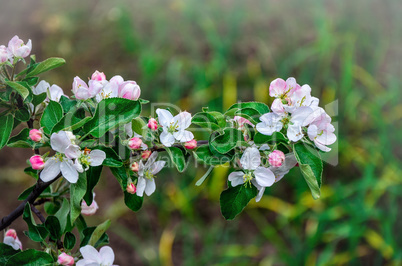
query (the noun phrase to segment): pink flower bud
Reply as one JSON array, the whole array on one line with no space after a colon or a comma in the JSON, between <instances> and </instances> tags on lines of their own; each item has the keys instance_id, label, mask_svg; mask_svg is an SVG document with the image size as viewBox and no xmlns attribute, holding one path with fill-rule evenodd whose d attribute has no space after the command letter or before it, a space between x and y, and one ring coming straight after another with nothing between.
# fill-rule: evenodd
<instances>
[{"instance_id":1,"label":"pink flower bud","mask_svg":"<svg viewBox=\"0 0 402 266\"><path fill-rule=\"evenodd\" d=\"M132 100L138 100L138 99L140 96L141 91L140 88L135 81L127 81L123 83L122 83L119 88L119 97L120 97Z\"/></svg>"},{"instance_id":2,"label":"pink flower bud","mask_svg":"<svg viewBox=\"0 0 402 266\"><path fill-rule=\"evenodd\" d=\"M30 162L32 166L33 169L36 170L40 170L44 168L44 163L45 165L43 158L39 155L35 155L30 158Z\"/></svg>"},{"instance_id":3,"label":"pink flower bud","mask_svg":"<svg viewBox=\"0 0 402 266\"><path fill-rule=\"evenodd\" d=\"M42 139L42 132L40 130L36 129L31 129L29 133L29 138L35 142L40 142Z\"/></svg>"},{"instance_id":4,"label":"pink flower bud","mask_svg":"<svg viewBox=\"0 0 402 266\"><path fill-rule=\"evenodd\" d=\"M152 131L156 131L158 128L158 124L156 120L157 119L152 118L150 120L149 118L148 124L148 128L152 130Z\"/></svg>"},{"instance_id":5,"label":"pink flower bud","mask_svg":"<svg viewBox=\"0 0 402 266\"><path fill-rule=\"evenodd\" d=\"M150 150L145 150L147 151L143 151L141 155L141 156L144 160L149 158L152 153Z\"/></svg>"},{"instance_id":6,"label":"pink flower bud","mask_svg":"<svg viewBox=\"0 0 402 266\"><path fill-rule=\"evenodd\" d=\"M136 186L132 183L131 183L127 185L126 191L131 194L135 194L136 192Z\"/></svg>"},{"instance_id":7,"label":"pink flower bud","mask_svg":"<svg viewBox=\"0 0 402 266\"><path fill-rule=\"evenodd\" d=\"M197 141L194 139L191 140L186 142L184 146L185 146L186 149L193 149L197 147Z\"/></svg>"},{"instance_id":8,"label":"pink flower bud","mask_svg":"<svg viewBox=\"0 0 402 266\"><path fill-rule=\"evenodd\" d=\"M64 253L61 253L58 257L57 263L61 265L70 265L68 266L74 265L74 258L71 256L63 252Z\"/></svg>"},{"instance_id":9,"label":"pink flower bud","mask_svg":"<svg viewBox=\"0 0 402 266\"><path fill-rule=\"evenodd\" d=\"M94 199L93 199L92 203L89 207L86 203L85 200L82 200L81 207L81 214L88 216L94 215L98 209L99 208L98 205Z\"/></svg>"},{"instance_id":10,"label":"pink flower bud","mask_svg":"<svg viewBox=\"0 0 402 266\"><path fill-rule=\"evenodd\" d=\"M130 169L135 172L138 172L139 170L139 164L137 162L133 162L130 166Z\"/></svg>"},{"instance_id":11,"label":"pink flower bud","mask_svg":"<svg viewBox=\"0 0 402 266\"><path fill-rule=\"evenodd\" d=\"M102 81L106 80L106 77L104 73L102 72L100 72L97 70L92 74L91 79L94 80L98 81Z\"/></svg>"},{"instance_id":12,"label":"pink flower bud","mask_svg":"<svg viewBox=\"0 0 402 266\"><path fill-rule=\"evenodd\" d=\"M285 155L282 151L278 150L275 150L269 154L268 158L270 165L276 167L280 167L284 161L285 159Z\"/></svg>"},{"instance_id":13,"label":"pink flower bud","mask_svg":"<svg viewBox=\"0 0 402 266\"><path fill-rule=\"evenodd\" d=\"M5 235L11 237L15 239L17 238L17 234L15 230L14 229L11 229L7 230L7 231Z\"/></svg>"},{"instance_id":14,"label":"pink flower bud","mask_svg":"<svg viewBox=\"0 0 402 266\"><path fill-rule=\"evenodd\" d=\"M142 141L141 139L137 137L134 137L130 139L128 143L129 148L134 150L135 149L139 149L141 147Z\"/></svg>"}]
</instances>

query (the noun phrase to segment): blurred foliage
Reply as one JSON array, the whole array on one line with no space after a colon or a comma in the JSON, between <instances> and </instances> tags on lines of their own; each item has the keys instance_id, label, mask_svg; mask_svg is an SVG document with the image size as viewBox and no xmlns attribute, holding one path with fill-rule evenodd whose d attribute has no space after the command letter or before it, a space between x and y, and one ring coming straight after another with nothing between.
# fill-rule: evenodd
<instances>
[{"instance_id":1,"label":"blurred foliage","mask_svg":"<svg viewBox=\"0 0 402 266\"><path fill-rule=\"evenodd\" d=\"M195 182L208 169L191 165L183 176L165 169L157 182L157 193L146 199L141 212L133 214L125 208L121 194L107 194L109 181L104 181L98 192L98 198L108 195L104 202L104 216L113 217L111 243L115 250L118 264L128 265L132 262L149 265L189 265L222 264L251 265L257 264L326 265L343 264L402 265L401 205L402 109L401 97L402 19L400 13L402 2L397 0L321 1L317 0L289 1L211 1L150 0L146 1L57 1L43 0L37 5L28 5L31 11L8 29L10 35L1 37L4 43L28 23L31 30L20 37L31 38L38 58L57 56L65 58L67 65L42 77L69 90L74 76L89 77L96 68L110 77L116 74L138 82L142 90L142 97L156 103L174 103L184 110L198 111L204 106L220 111L237 101L257 100L268 103L268 85L273 78L294 76L300 84L310 83L312 91L336 122L338 141L326 159L321 200L314 201L297 169L292 170L283 180L268 190L260 203L252 203L242 215L231 222L224 221L219 212L219 195L226 185L228 168L218 167L201 187L194 186ZM2 12L24 9L10 2Z\"/></svg>"}]
</instances>

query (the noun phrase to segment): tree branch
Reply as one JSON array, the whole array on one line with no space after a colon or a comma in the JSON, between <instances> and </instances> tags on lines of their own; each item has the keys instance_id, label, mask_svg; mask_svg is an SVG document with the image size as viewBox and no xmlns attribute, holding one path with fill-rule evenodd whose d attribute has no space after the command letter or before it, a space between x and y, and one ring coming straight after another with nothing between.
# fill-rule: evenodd
<instances>
[{"instance_id":1,"label":"tree branch","mask_svg":"<svg viewBox=\"0 0 402 266\"><path fill-rule=\"evenodd\" d=\"M28 201L31 204L35 202L35 200L39 197L41 193L55 181L62 176L61 175L60 173L57 177L52 180L47 182L44 182L40 179L39 178L33 190L29 195L26 200L25 200L13 211L7 216L3 217L0 222L0 230L2 230L9 226L12 222L22 215L25 206Z\"/></svg>"}]
</instances>

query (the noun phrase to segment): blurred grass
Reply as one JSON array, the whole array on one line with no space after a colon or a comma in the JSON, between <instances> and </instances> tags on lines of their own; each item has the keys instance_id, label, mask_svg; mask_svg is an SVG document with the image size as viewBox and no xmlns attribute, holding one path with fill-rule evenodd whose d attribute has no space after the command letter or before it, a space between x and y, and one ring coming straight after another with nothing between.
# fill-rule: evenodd
<instances>
[{"instance_id":1,"label":"blurred grass","mask_svg":"<svg viewBox=\"0 0 402 266\"><path fill-rule=\"evenodd\" d=\"M326 159L332 163L325 166L322 199L314 201L297 169L292 170L282 181L267 191L260 203L252 203L242 215L232 222L225 222L219 213L219 194L226 185L228 168L217 168L201 187L194 187L195 182L207 169L190 167L184 175L164 169L157 180L157 193L146 199L142 211L134 214L125 209L120 194L107 195L109 181L102 182L96 197L111 196L103 204L103 214L114 219L111 230L111 243L117 254L117 263L127 265L133 262L146 265L218 265L229 264L244 265L301 264L334 265L345 264L402 265L401 205L402 109L401 96L402 20L400 13L402 3L397 0L320 1L316 0L292 1L168 1L156 0L132 2L126 1L81 1L55 2L47 0L37 5L10 24L9 35L0 37L3 44L21 29L25 39L32 38L38 59L56 55L66 58L68 65L43 77L69 91L74 76L89 77L95 69L105 72L108 77L119 74L140 84L143 98L156 102L170 102L195 113L204 106L220 111L237 101L255 100L269 103L268 84L273 78L293 76L302 84L311 84L313 95L321 99L320 106L327 106L337 126L338 142ZM8 3L9 15L24 8ZM9 186L2 170L2 186Z\"/></svg>"}]
</instances>

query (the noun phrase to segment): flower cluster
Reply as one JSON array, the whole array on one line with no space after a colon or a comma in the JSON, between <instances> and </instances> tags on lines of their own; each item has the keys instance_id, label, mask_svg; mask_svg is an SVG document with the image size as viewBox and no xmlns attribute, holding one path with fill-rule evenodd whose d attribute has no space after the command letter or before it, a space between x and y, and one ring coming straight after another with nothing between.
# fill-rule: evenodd
<instances>
[{"instance_id":1,"label":"flower cluster","mask_svg":"<svg viewBox=\"0 0 402 266\"><path fill-rule=\"evenodd\" d=\"M318 106L319 99L311 96L311 89L309 85L300 86L294 78L289 78L285 81L279 78L271 82L269 89L269 93L271 97L275 97L271 107L272 112L265 114L260 117L261 122L256 125L257 131L265 135L271 135L275 132L279 132L284 129L288 138L293 142L297 142L307 135L310 140L321 150L327 152L331 150L327 145L331 145L336 141L336 137L334 133L335 129L331 122L331 117L326 113L324 109Z\"/></svg>"},{"instance_id":2,"label":"flower cluster","mask_svg":"<svg viewBox=\"0 0 402 266\"><path fill-rule=\"evenodd\" d=\"M76 183L78 179L79 174L89 169L89 166L100 166L106 157L105 152L100 150L92 150L86 149L82 150L76 143L76 135L75 137L71 131L61 131L60 132L51 134L50 141L52 149L57 152L53 157L47 158L45 162L39 155L32 156L30 160L33 168L36 169L43 169L40 174L40 178L45 182L52 180L61 172L64 178L68 180L71 183Z\"/></svg>"},{"instance_id":3,"label":"flower cluster","mask_svg":"<svg viewBox=\"0 0 402 266\"><path fill-rule=\"evenodd\" d=\"M25 44L23 40L21 40L16 34L9 42L7 47L3 45L0 45L0 64L7 63L5 62L9 62L12 64L19 60L29 56L30 52L31 54L32 46L31 40L30 40Z\"/></svg>"},{"instance_id":4,"label":"flower cluster","mask_svg":"<svg viewBox=\"0 0 402 266\"><path fill-rule=\"evenodd\" d=\"M140 88L136 82L131 80L125 81L121 76L117 75L113 77L108 81L105 74L103 72L95 71L92 75L91 79L89 80L88 84L79 77L75 77L72 86L72 90L74 95L76 99L82 100L86 100L91 98L95 98L97 102L107 98L114 98L118 97L133 100L138 100L141 92Z\"/></svg>"}]
</instances>

